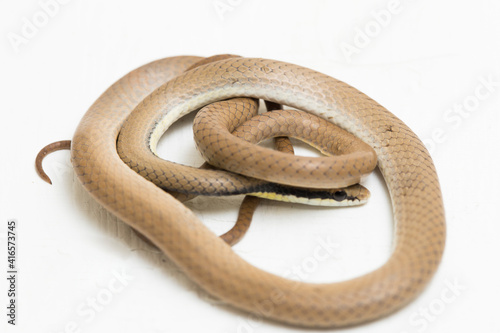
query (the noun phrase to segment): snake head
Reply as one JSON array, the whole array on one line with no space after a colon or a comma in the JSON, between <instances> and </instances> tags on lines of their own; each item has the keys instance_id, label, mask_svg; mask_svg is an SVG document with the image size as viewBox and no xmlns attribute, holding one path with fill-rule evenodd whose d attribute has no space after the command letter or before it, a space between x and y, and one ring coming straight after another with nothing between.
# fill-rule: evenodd
<instances>
[{"instance_id":1,"label":"snake head","mask_svg":"<svg viewBox=\"0 0 500 333\"><path fill-rule=\"evenodd\" d=\"M286 202L306 204L316 206L330 206L337 207L362 205L362 204L366 203L370 196L369 190L360 184L355 184L347 187L328 189L317 189L293 187L281 185L273 183L266 183L274 185L270 190L262 191L256 191L248 194L268 199Z\"/></svg>"},{"instance_id":2,"label":"snake head","mask_svg":"<svg viewBox=\"0 0 500 333\"><path fill-rule=\"evenodd\" d=\"M365 204L368 200L370 196L369 190L365 187L359 184L355 184L347 187L327 190L330 197L326 200L331 204L325 204L331 206L353 206Z\"/></svg>"}]
</instances>

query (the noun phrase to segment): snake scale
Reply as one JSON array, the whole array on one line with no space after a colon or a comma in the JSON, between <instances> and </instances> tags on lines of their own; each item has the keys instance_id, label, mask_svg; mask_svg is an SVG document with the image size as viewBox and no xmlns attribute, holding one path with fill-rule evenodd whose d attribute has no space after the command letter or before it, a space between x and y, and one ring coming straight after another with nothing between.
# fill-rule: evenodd
<instances>
[{"instance_id":1,"label":"snake scale","mask_svg":"<svg viewBox=\"0 0 500 333\"><path fill-rule=\"evenodd\" d=\"M420 140L402 121L366 95L345 83L313 70L280 61L254 58L233 58L209 63L182 73L198 61L199 57L181 56L162 59L143 66L124 76L103 93L87 112L79 124L71 144L72 163L77 176L84 187L99 203L122 220L142 233L169 257L193 280L208 292L235 307L286 323L309 327L339 327L363 323L392 313L416 297L428 283L439 265L445 244L445 218L439 181L431 157ZM117 152L117 139L124 123L137 125L132 131L141 130L139 144L154 152L159 138L171 123L183 115L215 102L241 96L262 99L312 113L339 126L371 146L377 154L377 162L390 192L395 222L392 254L386 263L379 268L362 276L344 282L315 284L289 280L266 272L251 265L242 259L222 240L215 235L184 205L125 165Z\"/></svg>"}]
</instances>

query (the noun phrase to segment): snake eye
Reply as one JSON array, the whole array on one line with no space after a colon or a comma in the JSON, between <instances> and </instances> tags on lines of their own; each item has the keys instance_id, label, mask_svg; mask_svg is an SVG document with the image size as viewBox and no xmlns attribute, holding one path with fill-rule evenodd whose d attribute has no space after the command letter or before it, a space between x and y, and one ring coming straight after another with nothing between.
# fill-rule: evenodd
<instances>
[{"instance_id":1,"label":"snake eye","mask_svg":"<svg viewBox=\"0 0 500 333\"><path fill-rule=\"evenodd\" d=\"M340 191L336 191L333 195L334 200L339 201L339 202L345 200L347 197L347 193L343 190L338 190Z\"/></svg>"}]
</instances>

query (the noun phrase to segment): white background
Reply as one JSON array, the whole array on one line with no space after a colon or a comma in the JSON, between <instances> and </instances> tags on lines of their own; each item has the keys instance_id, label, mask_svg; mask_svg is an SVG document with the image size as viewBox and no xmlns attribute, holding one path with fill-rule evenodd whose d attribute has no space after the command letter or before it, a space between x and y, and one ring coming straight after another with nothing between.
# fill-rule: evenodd
<instances>
[{"instance_id":1,"label":"white background","mask_svg":"<svg viewBox=\"0 0 500 333\"><path fill-rule=\"evenodd\" d=\"M206 56L222 53L277 59L307 66L352 84L391 110L429 144L442 184L448 227L447 245L442 264L426 291L408 306L387 318L346 330L352 332L499 332L498 307L500 292L500 227L498 203L500 179L498 173L500 130L499 102L500 90L500 3L495 0L459 1L404 0L308 1L219 0L191 1L119 1L73 0L61 5L45 23L42 5L37 1L1 1L0 61L1 125L0 267L6 271L6 221L17 218L19 243L18 326L6 325L7 284L2 272L0 282L1 332L71 332L74 324L79 332L264 332L309 331L267 321L252 320L247 314L224 305L195 286L169 260L140 241L129 229L93 202L74 177L67 150L48 157L44 165L54 182L52 187L37 178L33 165L35 155L46 143L70 138L84 112L107 87L132 69L161 57L186 54ZM377 268L389 257L392 229L390 200L380 176L374 173L365 183L372 191L372 200L364 207L348 209L322 209L266 202L259 208L247 237L233 249L248 261L279 276L310 261L321 240L333 243L333 255L309 269L303 281L327 282L345 280ZM189 205L211 229L220 234L232 226L241 197L229 199L197 199ZM160 154L172 160L196 165L201 163L186 118L162 139ZM381 25L373 14L396 7ZM23 37L26 20L41 26ZM89 300L100 298L99 311L90 310ZM117 273L129 276L123 283L115 281ZM349 45L357 50L350 56L344 51ZM457 114L456 109L465 103L469 109ZM360 31L368 30L371 36L362 40ZM25 38L20 45L12 42L13 38Z\"/></svg>"}]
</instances>

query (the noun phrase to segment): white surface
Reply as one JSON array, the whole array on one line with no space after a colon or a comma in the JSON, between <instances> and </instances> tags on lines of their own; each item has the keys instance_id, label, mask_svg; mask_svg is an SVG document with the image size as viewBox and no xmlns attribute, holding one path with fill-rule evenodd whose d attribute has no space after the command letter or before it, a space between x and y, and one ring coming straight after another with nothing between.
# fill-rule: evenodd
<instances>
[{"instance_id":1,"label":"white surface","mask_svg":"<svg viewBox=\"0 0 500 333\"><path fill-rule=\"evenodd\" d=\"M471 112L448 113L456 104L473 103L475 94L488 92L482 86L487 78L500 83L500 3L494 0L466 1L401 0L389 20L349 59L340 48L355 44L358 29L377 28L372 12L394 7L395 1L252 1L248 0L166 1L68 1L16 51L7 37L22 33L25 18L31 21L43 10L38 1L1 2L0 16L1 28L1 150L0 253L2 272L0 281L1 331L16 332L71 332L71 321L78 325L78 332L265 332L308 331L267 321L252 320L247 314L220 304L188 280L168 259L150 250L125 227L93 202L74 178L67 152L59 152L46 159L45 167L55 183L51 187L38 178L32 165L39 148L55 140L70 139L83 113L108 86L134 68L158 58L184 54L208 55L229 53L278 59L313 68L350 83L387 107L428 142L435 135L432 154L439 173L445 201L448 226L447 246L441 267L425 292L401 311L369 324L352 328L349 332L500 332L498 309L500 271L498 263L500 225L498 209L500 179L498 175L500 128L499 104L500 86L497 82ZM288 204L266 203L259 208L247 237L233 249L248 261L275 274L288 275L294 266L305 265L311 272L297 279L322 282L348 279L379 267L389 256L392 228L389 198L381 178L375 174L365 182L374 195L367 206L351 209L320 209ZM18 326L6 325L5 237L7 218L18 219L19 247ZM235 217L240 197L231 199L198 199L189 205L217 234L229 229ZM160 153L167 158L197 165L201 161L192 142L189 123L185 119L161 142ZM329 237L334 244L330 257L318 263L313 250ZM93 314L86 302L111 295L109 302ZM134 278L120 284L114 275L122 272ZM217 12L215 5L221 6L228 11Z\"/></svg>"}]
</instances>

